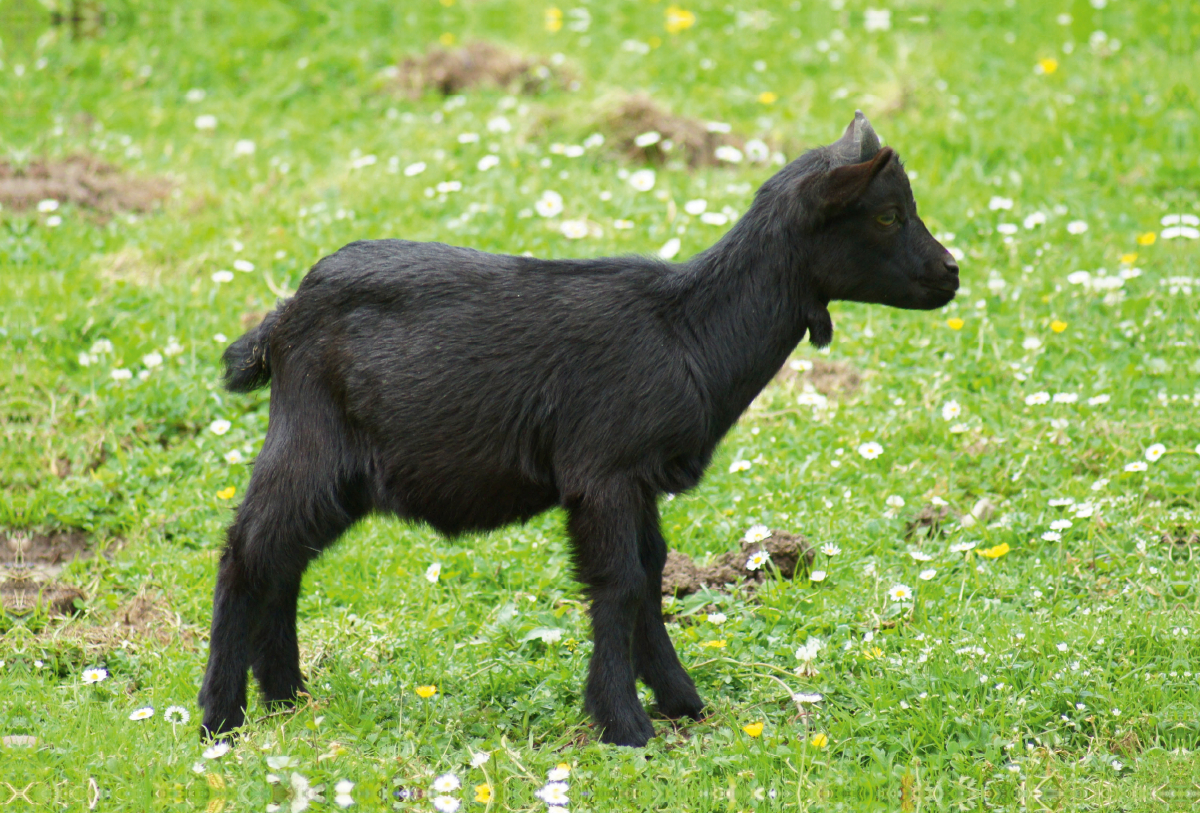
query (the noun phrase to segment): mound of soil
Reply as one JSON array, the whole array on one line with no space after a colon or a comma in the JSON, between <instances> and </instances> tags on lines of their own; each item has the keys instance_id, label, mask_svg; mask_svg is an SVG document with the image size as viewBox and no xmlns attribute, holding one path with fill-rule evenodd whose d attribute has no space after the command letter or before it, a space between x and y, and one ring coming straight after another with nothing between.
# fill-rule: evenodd
<instances>
[{"instance_id":1,"label":"mound of soil","mask_svg":"<svg viewBox=\"0 0 1200 813\"><path fill-rule=\"evenodd\" d=\"M554 67L546 60L520 55L484 41L476 41L455 49L434 46L422 54L405 58L400 64L397 80L401 88L414 98L431 91L450 96L478 87L491 87L515 93L533 95L569 87L573 78L561 67Z\"/></svg>"},{"instance_id":2,"label":"mound of soil","mask_svg":"<svg viewBox=\"0 0 1200 813\"><path fill-rule=\"evenodd\" d=\"M729 134L710 131L703 122L670 113L662 108L646 94L636 94L621 98L606 111L596 123L606 137L608 143L628 159L636 163L663 164L671 157L680 157L688 166L714 165L718 163L714 150L723 145L743 147L743 141ZM658 133L661 138L657 142L643 146L637 144L637 137L651 132Z\"/></svg>"},{"instance_id":3,"label":"mound of soil","mask_svg":"<svg viewBox=\"0 0 1200 813\"><path fill-rule=\"evenodd\" d=\"M78 155L59 160L37 160L23 167L0 160L0 205L19 211L32 209L42 200L51 199L89 209L103 216L110 216L123 212L146 212L168 195L172 188L170 182L161 178L145 178L128 175L116 167L94 157Z\"/></svg>"},{"instance_id":4,"label":"mound of soil","mask_svg":"<svg viewBox=\"0 0 1200 813\"><path fill-rule=\"evenodd\" d=\"M814 558L814 550L804 536L777 531L763 541L752 543L743 541L739 550L724 554L707 567L699 567L687 555L674 551L670 552L663 573L662 594L682 597L698 591L703 587L722 588L730 584L742 583L750 591L766 580L770 565L751 571L746 566L751 555L764 550L770 555L771 564L785 580L792 578L798 568L808 570Z\"/></svg>"}]
</instances>

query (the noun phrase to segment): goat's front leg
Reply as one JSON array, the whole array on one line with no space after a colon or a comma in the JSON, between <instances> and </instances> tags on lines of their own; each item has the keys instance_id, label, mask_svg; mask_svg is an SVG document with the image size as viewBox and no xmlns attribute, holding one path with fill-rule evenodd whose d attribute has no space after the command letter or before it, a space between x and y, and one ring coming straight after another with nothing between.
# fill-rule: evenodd
<instances>
[{"instance_id":1,"label":"goat's front leg","mask_svg":"<svg viewBox=\"0 0 1200 813\"><path fill-rule=\"evenodd\" d=\"M585 692L585 708L603 729L602 742L637 747L644 746L654 734L654 728L637 695L631 652L634 628L639 608L644 598L646 578L638 553L637 529L642 499L639 489L630 484L611 483L595 489L570 503L569 529L573 544L577 577L585 584L590 598L594 645Z\"/></svg>"},{"instance_id":2,"label":"goat's front leg","mask_svg":"<svg viewBox=\"0 0 1200 813\"><path fill-rule=\"evenodd\" d=\"M699 720L703 715L704 706L692 680L680 662L663 622L661 594L662 574L667 556L667 545L660 529L657 507L651 502L639 530L639 551L647 582L636 621L633 643L634 663L637 674L654 690L659 712L672 719L686 716Z\"/></svg>"}]
</instances>

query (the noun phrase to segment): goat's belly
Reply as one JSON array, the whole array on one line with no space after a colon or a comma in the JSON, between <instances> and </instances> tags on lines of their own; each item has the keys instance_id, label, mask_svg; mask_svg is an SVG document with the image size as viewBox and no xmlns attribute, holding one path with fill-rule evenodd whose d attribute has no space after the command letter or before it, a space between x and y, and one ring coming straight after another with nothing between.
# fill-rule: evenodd
<instances>
[{"instance_id":1,"label":"goat's belly","mask_svg":"<svg viewBox=\"0 0 1200 813\"><path fill-rule=\"evenodd\" d=\"M451 471L438 466L422 472L396 472L386 481L382 503L394 513L406 519L425 522L444 534L454 535L466 532L491 530L513 523L524 522L557 504L559 499L555 489L508 471Z\"/></svg>"}]
</instances>

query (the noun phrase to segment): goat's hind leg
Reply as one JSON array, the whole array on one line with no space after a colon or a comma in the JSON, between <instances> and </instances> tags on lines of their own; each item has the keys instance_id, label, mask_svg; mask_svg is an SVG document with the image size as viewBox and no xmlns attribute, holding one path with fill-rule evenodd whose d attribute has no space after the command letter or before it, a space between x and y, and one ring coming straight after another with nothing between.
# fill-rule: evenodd
<instances>
[{"instance_id":1,"label":"goat's hind leg","mask_svg":"<svg viewBox=\"0 0 1200 813\"><path fill-rule=\"evenodd\" d=\"M327 455L315 454L314 438L307 438L303 448L281 449L269 440L255 468L246 497L230 530L217 579L208 664L199 702L204 709L203 731L209 735L222 735L244 723L247 667L252 667L266 703L288 702L304 689L296 637L296 603L304 571L310 560L331 543L363 513L362 498L339 487L333 462Z\"/></svg>"},{"instance_id":2,"label":"goat's hind leg","mask_svg":"<svg viewBox=\"0 0 1200 813\"><path fill-rule=\"evenodd\" d=\"M656 505L650 504L639 529L639 551L647 582L642 601L639 606L633 641L634 664L639 676L654 691L659 712L673 720L685 716L699 720L703 715L704 705L692 680L680 662L665 627L661 610L662 603L661 596L662 574L667 556L667 544L661 533Z\"/></svg>"}]
</instances>

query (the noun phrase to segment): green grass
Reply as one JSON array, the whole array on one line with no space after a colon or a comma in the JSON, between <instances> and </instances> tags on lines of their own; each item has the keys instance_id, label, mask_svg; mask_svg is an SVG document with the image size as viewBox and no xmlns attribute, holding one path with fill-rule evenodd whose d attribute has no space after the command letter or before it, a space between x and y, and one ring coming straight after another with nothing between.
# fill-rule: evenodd
<instances>
[{"instance_id":1,"label":"green grass","mask_svg":"<svg viewBox=\"0 0 1200 813\"><path fill-rule=\"evenodd\" d=\"M357 806L390 806L399 788L427 792L438 773L458 773L464 809L482 810L472 787L489 781L495 809L546 809L534 794L556 763L569 762L571 810L920 809L1162 809L1196 791L1200 660L1194 546L1165 545L1163 532L1199 528L1195 288L1196 242L1185 238L1137 244L1167 213L1196 213L1195 10L1150 1L894 4L891 31L865 31L865 3L809 1L743 14L716 2L688 3L697 24L675 35L664 31L665 2L591 3L588 31L544 31L545 6L460 0L455 4L111 4L108 25L90 38L47 26L41 6L0 4L11 20L0 50L0 150L11 161L92 153L137 174L170 176L176 190L161 212L106 221L66 205L53 215L0 209L0 528L84 528L106 554L70 565L60 577L88 594L75 620L0 619L0 735L35 735L35 748L0 747L0 777L13 809L260 809L285 800L292 772L326 788L350 779ZM309 570L300 607L301 650L313 701L295 712L255 718L231 754L202 761L194 702L204 664L215 560L236 501L266 430L268 395L234 396L219 390L219 335L238 336L243 314L263 312L321 256L356 238L400 237L551 257L655 251L676 236L686 258L723 232L681 212L687 199L742 211L771 166L660 167L652 192L636 192L617 173L635 169L597 148L576 159L550 153L550 143L579 144L594 131L595 107L614 91L642 89L675 111L766 139L789 156L837 137L860 106L905 160L925 222L962 252L963 293L942 312L905 312L838 303L829 355L800 346L795 357L852 365L863 385L814 411L795 382L771 385L727 438L701 488L661 505L671 545L699 558L729 550L757 522L842 548L817 560L827 580L774 582L750 598L737 590L681 601L670 633L714 714L702 724L656 724L661 735L644 751L599 746L581 709L580 688L590 649L583 601L568 572L561 513L487 535L450 541L379 517L363 523ZM511 102L494 90L413 100L392 91L387 68L445 35L496 40L539 55L564 54L581 87ZM987 498L996 513L938 540L904 539L905 522L936 496L961 513ZM601 235L570 241L550 219L521 216L547 188L564 196L564 218L589 218ZM149 630L108 632L139 595L159 608ZM1139 268L1114 291L1068 282L1071 272ZM1041 536L1073 510L1048 504L1057 497L1095 505L1054 543ZM812 675L799 675L795 650L812 636L823 641ZM958 541L1011 550L995 559L948 551ZM140 380L144 356L165 349L173 336L181 348ZM787 692L820 692L825 698L802 718ZM1077 394L1076 403L1025 404L1033 392ZM241 258L255 267L220 285L211 276ZM1156 443L1167 452L1141 472L1125 470ZM172 704L191 710L191 723L172 726L162 714ZM83 367L79 358L102 339L113 347ZM99 665L110 678L84 686L82 670ZM894 584L911 586L915 601L889 600ZM529 634L547 626L563 632L553 645ZM486 130L497 114L512 122L510 134ZM869 461L855 451L870 440L884 451ZM128 713L149 704L156 715L136 723ZM198 115L217 116L216 130L197 130ZM444 567L436 585L423 577L432 562ZM255 142L253 155L234 155L239 139ZM493 754L482 770L468 764L478 751ZM429 797L396 806L429 811ZM426 193L452 179L462 191ZM475 169L489 151L501 166Z\"/></svg>"}]
</instances>

